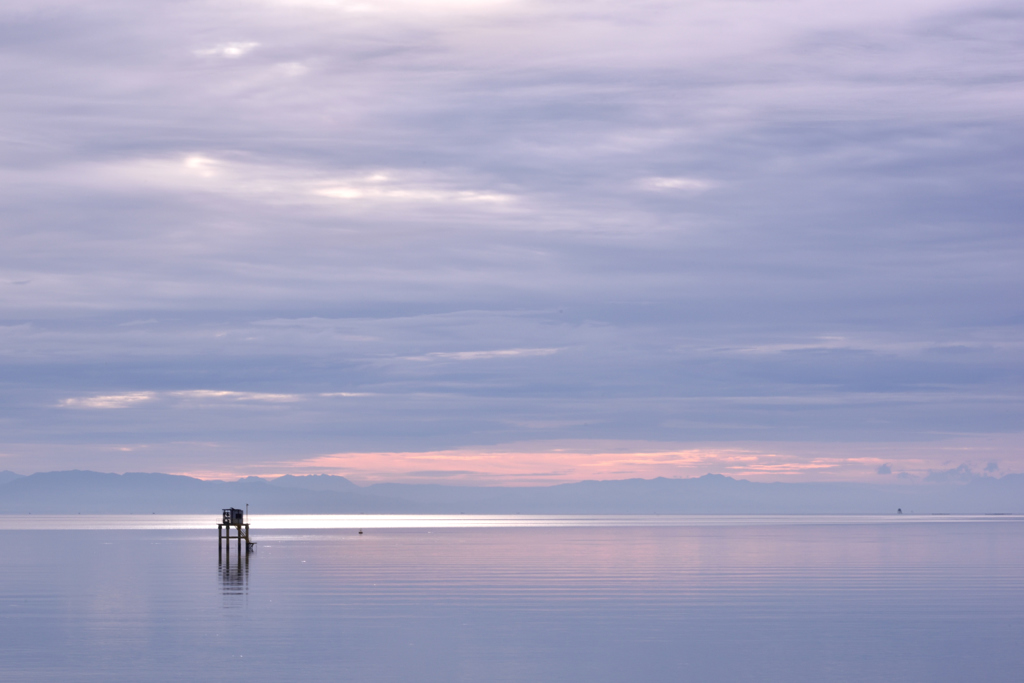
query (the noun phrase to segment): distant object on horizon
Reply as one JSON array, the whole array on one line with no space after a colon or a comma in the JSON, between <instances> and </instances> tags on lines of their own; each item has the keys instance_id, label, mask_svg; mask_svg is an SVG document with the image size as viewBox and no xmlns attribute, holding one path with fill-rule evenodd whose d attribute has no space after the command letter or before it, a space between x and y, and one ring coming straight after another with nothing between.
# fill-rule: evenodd
<instances>
[{"instance_id":1,"label":"distant object on horizon","mask_svg":"<svg viewBox=\"0 0 1024 683\"><path fill-rule=\"evenodd\" d=\"M902 508L898 508L897 513L898 514L902 515L903 513Z\"/></svg>"}]
</instances>

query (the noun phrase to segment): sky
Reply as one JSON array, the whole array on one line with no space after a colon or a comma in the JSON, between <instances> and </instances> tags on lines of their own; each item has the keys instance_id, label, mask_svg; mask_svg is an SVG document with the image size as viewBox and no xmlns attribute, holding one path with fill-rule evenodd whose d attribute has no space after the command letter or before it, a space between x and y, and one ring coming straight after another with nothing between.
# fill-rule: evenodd
<instances>
[{"instance_id":1,"label":"sky","mask_svg":"<svg viewBox=\"0 0 1024 683\"><path fill-rule=\"evenodd\" d=\"M757 1L309 0L116 1L8 0L0 6L0 470L160 471L206 477L330 473L364 483L383 481L516 485L715 473L762 481L900 482L1024 473L1024 164L1024 7L1003 0L761 0Z\"/></svg>"}]
</instances>

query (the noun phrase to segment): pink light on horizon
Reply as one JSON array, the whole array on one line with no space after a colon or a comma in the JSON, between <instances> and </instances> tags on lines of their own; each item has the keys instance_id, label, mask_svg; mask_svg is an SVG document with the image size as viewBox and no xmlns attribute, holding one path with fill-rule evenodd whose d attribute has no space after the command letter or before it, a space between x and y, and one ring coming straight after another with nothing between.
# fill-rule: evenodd
<instances>
[{"instance_id":1,"label":"pink light on horizon","mask_svg":"<svg viewBox=\"0 0 1024 683\"><path fill-rule=\"evenodd\" d=\"M635 450L586 450L577 448L537 449L504 447L492 450L462 449L419 452L356 452L327 454L297 461L276 464L273 475L327 473L340 475L362 484L387 482L522 486L566 483L586 480L670 477L685 478L714 473L740 478L773 479L796 476L811 472L822 474L832 472L834 478L845 479L852 475L839 473L850 461L834 458L795 458L791 456L737 449ZM864 458L859 464L860 475L877 467L884 461L874 458Z\"/></svg>"},{"instance_id":2,"label":"pink light on horizon","mask_svg":"<svg viewBox=\"0 0 1024 683\"><path fill-rule=\"evenodd\" d=\"M746 443L681 445L676 443L613 440L521 442L482 447L427 451L378 451L338 452L288 460L262 459L256 463L224 465L215 470L198 464L178 473L205 479L231 479L252 475L264 477L312 474L332 474L346 477L361 485L385 482L515 486L548 485L589 480L668 477L685 478L716 474L757 481L856 481L878 483L919 480L933 471L949 470L964 464L981 474L989 463L999 461L998 475L1024 470L1024 452L1019 434L995 438L959 437L932 442L902 443Z\"/></svg>"}]
</instances>

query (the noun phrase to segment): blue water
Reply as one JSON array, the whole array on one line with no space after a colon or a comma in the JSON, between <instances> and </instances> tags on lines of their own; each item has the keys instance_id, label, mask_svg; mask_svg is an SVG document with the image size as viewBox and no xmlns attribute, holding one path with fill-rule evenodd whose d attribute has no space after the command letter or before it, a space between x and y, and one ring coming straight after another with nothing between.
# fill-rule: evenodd
<instances>
[{"instance_id":1,"label":"blue water","mask_svg":"<svg viewBox=\"0 0 1024 683\"><path fill-rule=\"evenodd\" d=\"M0 680L5 681L689 681L821 682L826 681L1021 681L1024 661L1024 517L316 517L253 517L256 554L218 556L214 517L95 517L0 516Z\"/></svg>"}]
</instances>

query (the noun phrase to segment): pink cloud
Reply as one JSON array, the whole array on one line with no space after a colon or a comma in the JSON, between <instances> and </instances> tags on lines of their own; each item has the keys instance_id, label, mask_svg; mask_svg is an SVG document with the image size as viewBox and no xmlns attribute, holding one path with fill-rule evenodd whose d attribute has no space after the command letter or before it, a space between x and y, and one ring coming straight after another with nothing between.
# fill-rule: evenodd
<instances>
[{"instance_id":1,"label":"pink cloud","mask_svg":"<svg viewBox=\"0 0 1024 683\"><path fill-rule=\"evenodd\" d=\"M289 460L265 460L236 469L239 465L199 466L177 472L206 479L232 479L240 476L326 473L345 476L360 484L390 482L517 486L558 484L593 479L653 478L657 477L686 478L712 473L757 481L866 481L882 483L895 480L902 474L923 479L930 471L943 471L964 464L981 473L989 462L998 462L1000 474L1024 471L1024 435L1000 435L996 437L956 436L929 442L903 443L874 443L740 442L724 444L685 444L643 441L589 440L564 440L525 442L434 451L395 451L337 452ZM881 479L877 470L887 463L894 477Z\"/></svg>"},{"instance_id":2,"label":"pink cloud","mask_svg":"<svg viewBox=\"0 0 1024 683\"><path fill-rule=\"evenodd\" d=\"M280 473L332 473L342 475L360 483L397 482L523 485L552 484L592 479L608 479L670 477L693 477L713 473L756 480L805 479L856 479L871 473L884 461L882 456L856 458L760 449L748 446L681 448L646 442L594 442L590 443L560 443L512 444L492 447L416 452L346 452L327 454L297 461L276 463Z\"/></svg>"}]
</instances>

